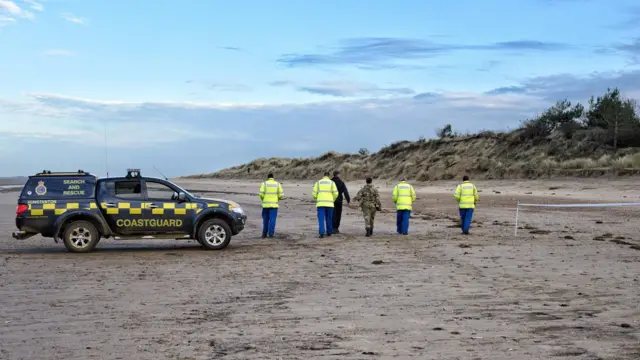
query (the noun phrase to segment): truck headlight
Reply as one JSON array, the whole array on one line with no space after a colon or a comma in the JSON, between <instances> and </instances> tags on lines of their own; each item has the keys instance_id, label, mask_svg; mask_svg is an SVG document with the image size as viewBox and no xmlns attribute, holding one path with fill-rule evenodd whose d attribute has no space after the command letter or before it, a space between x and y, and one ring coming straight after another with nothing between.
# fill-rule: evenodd
<instances>
[{"instance_id":1,"label":"truck headlight","mask_svg":"<svg viewBox=\"0 0 640 360\"><path fill-rule=\"evenodd\" d=\"M234 206L231 210L236 213L241 214L239 215L244 215L244 210L239 206Z\"/></svg>"}]
</instances>

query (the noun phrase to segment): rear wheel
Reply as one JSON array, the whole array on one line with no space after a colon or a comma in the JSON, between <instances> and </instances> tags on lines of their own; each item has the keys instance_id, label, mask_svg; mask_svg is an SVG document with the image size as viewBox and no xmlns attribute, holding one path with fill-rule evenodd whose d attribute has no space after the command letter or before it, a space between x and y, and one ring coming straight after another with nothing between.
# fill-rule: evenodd
<instances>
[{"instance_id":1,"label":"rear wheel","mask_svg":"<svg viewBox=\"0 0 640 360\"><path fill-rule=\"evenodd\" d=\"M204 247L211 250L220 250L225 248L230 243L231 237L231 229L227 222L221 219L215 218L206 221L200 226L197 237L197 241Z\"/></svg>"},{"instance_id":2,"label":"rear wheel","mask_svg":"<svg viewBox=\"0 0 640 360\"><path fill-rule=\"evenodd\" d=\"M85 253L93 251L99 241L99 233L94 225L87 221L81 220L77 221L74 221L67 225L63 234L63 241L65 246L70 252L79 253Z\"/></svg>"}]
</instances>

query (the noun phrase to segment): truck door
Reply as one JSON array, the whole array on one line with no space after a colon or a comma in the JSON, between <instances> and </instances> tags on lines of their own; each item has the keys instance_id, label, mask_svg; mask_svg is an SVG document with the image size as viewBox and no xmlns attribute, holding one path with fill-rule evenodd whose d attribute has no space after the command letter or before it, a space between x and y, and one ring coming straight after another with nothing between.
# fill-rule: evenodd
<instances>
[{"instance_id":1,"label":"truck door","mask_svg":"<svg viewBox=\"0 0 640 360\"><path fill-rule=\"evenodd\" d=\"M139 179L107 179L102 182L99 191L98 200L101 211L108 224L113 231L120 235L135 235L144 234L146 230L144 221L142 221L142 209L144 201L144 195L142 189L142 181Z\"/></svg>"},{"instance_id":2,"label":"truck door","mask_svg":"<svg viewBox=\"0 0 640 360\"><path fill-rule=\"evenodd\" d=\"M192 228L193 218L192 210L189 202L179 202L177 198L178 190L173 188L169 185L153 179L145 179L146 199L146 205L143 209L143 217L150 220L154 232L163 233L174 233L189 234Z\"/></svg>"}]
</instances>

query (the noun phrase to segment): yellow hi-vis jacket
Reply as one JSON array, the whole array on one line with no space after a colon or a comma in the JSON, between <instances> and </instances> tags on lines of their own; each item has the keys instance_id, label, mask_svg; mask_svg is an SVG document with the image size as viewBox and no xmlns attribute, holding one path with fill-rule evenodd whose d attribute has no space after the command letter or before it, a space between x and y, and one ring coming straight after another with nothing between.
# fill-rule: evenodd
<instances>
[{"instance_id":1,"label":"yellow hi-vis jacket","mask_svg":"<svg viewBox=\"0 0 640 360\"><path fill-rule=\"evenodd\" d=\"M314 184L312 194L313 197L316 202L316 207L334 207L334 203L337 198L339 194L335 182L330 179L329 177L325 176Z\"/></svg>"},{"instance_id":2,"label":"yellow hi-vis jacket","mask_svg":"<svg viewBox=\"0 0 640 360\"><path fill-rule=\"evenodd\" d=\"M262 201L262 208L278 208L279 206L278 202L282 199L284 195L282 187L280 183L276 181L272 178L269 178L268 180L262 183L260 187L259 196Z\"/></svg>"},{"instance_id":3,"label":"yellow hi-vis jacket","mask_svg":"<svg viewBox=\"0 0 640 360\"><path fill-rule=\"evenodd\" d=\"M412 210L412 202L416 200L416 195L413 187L405 181L402 181L394 187L392 197L393 201L396 205L396 210Z\"/></svg>"},{"instance_id":4,"label":"yellow hi-vis jacket","mask_svg":"<svg viewBox=\"0 0 640 360\"><path fill-rule=\"evenodd\" d=\"M475 185L468 181L464 181L458 185L455 191L454 196L459 205L459 208L464 209L471 208L471 209L475 208L475 204L478 202L479 198L477 189Z\"/></svg>"}]
</instances>

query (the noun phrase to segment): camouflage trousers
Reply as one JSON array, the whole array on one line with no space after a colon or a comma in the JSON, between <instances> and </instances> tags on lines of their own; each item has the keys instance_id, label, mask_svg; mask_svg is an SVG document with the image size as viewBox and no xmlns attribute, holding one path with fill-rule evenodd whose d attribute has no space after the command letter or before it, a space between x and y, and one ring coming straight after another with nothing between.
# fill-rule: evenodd
<instances>
[{"instance_id":1,"label":"camouflage trousers","mask_svg":"<svg viewBox=\"0 0 640 360\"><path fill-rule=\"evenodd\" d=\"M368 228L373 228L374 224L376 211L375 207L363 207L362 210L363 215L365 222L365 227Z\"/></svg>"}]
</instances>

